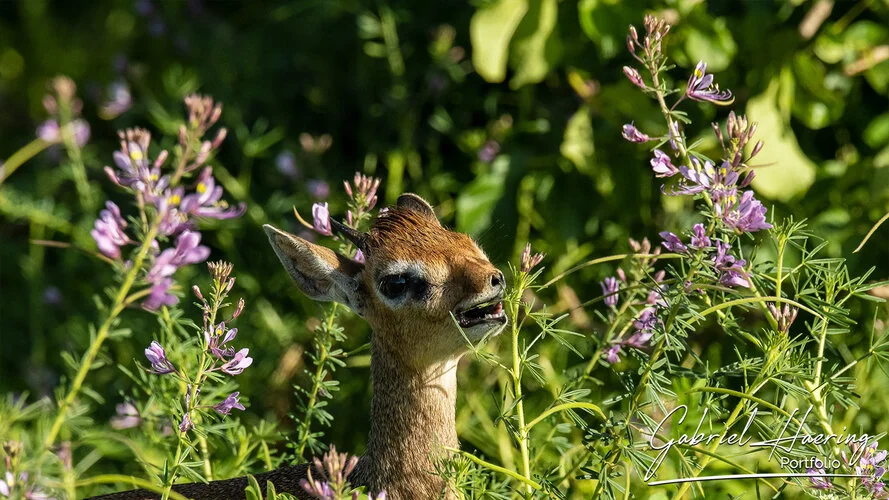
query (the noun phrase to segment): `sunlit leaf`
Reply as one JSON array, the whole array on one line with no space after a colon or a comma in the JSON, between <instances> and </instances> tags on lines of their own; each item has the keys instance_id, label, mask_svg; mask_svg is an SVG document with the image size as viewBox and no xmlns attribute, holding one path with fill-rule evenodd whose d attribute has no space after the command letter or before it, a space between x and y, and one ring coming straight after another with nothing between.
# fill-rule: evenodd
<instances>
[{"instance_id":1,"label":"sunlit leaf","mask_svg":"<svg viewBox=\"0 0 889 500\"><path fill-rule=\"evenodd\" d=\"M477 72L486 80L492 82L500 82L505 79L507 66L509 44L521 20L528 10L528 0L500 0L495 3L478 10L473 16L470 23L470 35L472 47L472 61Z\"/></svg>"},{"instance_id":2,"label":"sunlit leaf","mask_svg":"<svg viewBox=\"0 0 889 500\"><path fill-rule=\"evenodd\" d=\"M782 120L776 106L777 84L773 82L766 92L749 100L747 109L748 119L758 123L757 136L765 140L765 147L755 159L755 164L765 166L756 170L756 176L753 182L753 188L760 195L768 198L786 201L806 192L814 181L816 166L802 151L793 132L787 123Z\"/></svg>"}]
</instances>

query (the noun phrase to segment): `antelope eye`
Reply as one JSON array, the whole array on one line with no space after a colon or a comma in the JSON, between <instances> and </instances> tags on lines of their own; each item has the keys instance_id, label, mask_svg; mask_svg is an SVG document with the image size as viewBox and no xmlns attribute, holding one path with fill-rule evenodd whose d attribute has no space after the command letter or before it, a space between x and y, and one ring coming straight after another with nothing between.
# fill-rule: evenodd
<instances>
[{"instance_id":1,"label":"antelope eye","mask_svg":"<svg viewBox=\"0 0 889 500\"><path fill-rule=\"evenodd\" d=\"M390 299L394 299L404 295L408 288L408 278L404 274L388 275L381 279L380 286L380 290L383 295Z\"/></svg>"}]
</instances>

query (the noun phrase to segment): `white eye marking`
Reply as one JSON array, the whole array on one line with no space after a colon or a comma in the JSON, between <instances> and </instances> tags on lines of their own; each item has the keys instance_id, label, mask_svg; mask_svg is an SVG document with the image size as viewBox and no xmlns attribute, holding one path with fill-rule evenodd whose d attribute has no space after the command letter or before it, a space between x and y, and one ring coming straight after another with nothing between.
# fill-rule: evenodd
<instances>
[{"instance_id":1,"label":"white eye marking","mask_svg":"<svg viewBox=\"0 0 889 500\"><path fill-rule=\"evenodd\" d=\"M404 274L426 279L427 277L426 267L423 263L415 261L394 261L386 266L378 272L378 278L390 275L400 274Z\"/></svg>"}]
</instances>

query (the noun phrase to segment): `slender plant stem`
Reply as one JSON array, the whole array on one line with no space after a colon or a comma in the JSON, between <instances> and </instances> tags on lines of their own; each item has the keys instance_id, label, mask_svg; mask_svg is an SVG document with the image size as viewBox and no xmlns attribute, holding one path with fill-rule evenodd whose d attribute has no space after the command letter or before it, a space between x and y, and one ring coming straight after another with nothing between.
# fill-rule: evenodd
<instances>
[{"instance_id":1,"label":"slender plant stem","mask_svg":"<svg viewBox=\"0 0 889 500\"><path fill-rule=\"evenodd\" d=\"M64 422L69 408L79 393L83 383L111 329L113 323L126 306L127 296L135 281L145 259L151 247L151 243L156 237L161 222L159 218L152 225L147 233L119 290L110 309L109 314L98 330L97 334L83 358L69 391L60 404L59 411L44 441L44 445L47 449L53 445Z\"/></svg>"},{"instance_id":2,"label":"slender plant stem","mask_svg":"<svg viewBox=\"0 0 889 500\"><path fill-rule=\"evenodd\" d=\"M3 167L0 170L0 184L10 177L19 167L48 147L51 143L45 141L39 138L30 142L14 153L3 163Z\"/></svg>"},{"instance_id":3,"label":"slender plant stem","mask_svg":"<svg viewBox=\"0 0 889 500\"><path fill-rule=\"evenodd\" d=\"M298 459L301 459L310 437L310 430L311 422L320 389L323 382L322 378L329 354L328 346L328 342L330 338L330 332L333 327L338 307L337 303L332 303L330 310L325 320L324 332L325 338L318 341L319 352L316 364L316 369L306 408L305 416L300 426L300 440L297 446L295 454Z\"/></svg>"},{"instance_id":4,"label":"slender plant stem","mask_svg":"<svg viewBox=\"0 0 889 500\"><path fill-rule=\"evenodd\" d=\"M522 361L518 347L520 328L518 317L525 276L522 272L519 285L514 297L508 304L513 321L511 322L512 354L512 368L511 372L514 395L517 401L515 409L518 420L518 442L521 456L523 476L527 479L531 480L530 467L530 457L528 443L528 427L526 427L521 383ZM532 487L526 481L525 486L526 496L530 496Z\"/></svg>"}]
</instances>

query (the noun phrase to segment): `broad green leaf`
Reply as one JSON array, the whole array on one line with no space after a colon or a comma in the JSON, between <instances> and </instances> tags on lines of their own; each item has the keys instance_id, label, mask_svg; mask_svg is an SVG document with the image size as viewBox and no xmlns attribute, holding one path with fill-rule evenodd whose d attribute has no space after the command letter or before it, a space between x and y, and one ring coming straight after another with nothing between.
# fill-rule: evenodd
<instances>
[{"instance_id":1,"label":"broad green leaf","mask_svg":"<svg viewBox=\"0 0 889 500\"><path fill-rule=\"evenodd\" d=\"M505 186L506 175L509 169L510 160L509 156L500 156L492 163L490 171L480 175L460 192L456 202L456 230L476 235L490 225L492 212L497 202L502 196Z\"/></svg>"},{"instance_id":2,"label":"broad green leaf","mask_svg":"<svg viewBox=\"0 0 889 500\"><path fill-rule=\"evenodd\" d=\"M528 0L500 0L495 3L479 10L473 16L470 23L470 36L472 48L472 62L479 75L489 82L502 82L505 78L507 65L509 44L520 22L528 10Z\"/></svg>"},{"instance_id":3,"label":"broad green leaf","mask_svg":"<svg viewBox=\"0 0 889 500\"><path fill-rule=\"evenodd\" d=\"M528 83L538 83L544 79L552 67L562 55L562 44L556 29L558 16L558 6L556 0L530 0L528 11L515 32L511 54L511 65L515 70L515 74L510 82L511 88L516 89Z\"/></svg>"},{"instance_id":4,"label":"broad green leaf","mask_svg":"<svg viewBox=\"0 0 889 500\"><path fill-rule=\"evenodd\" d=\"M864 72L865 78L872 87L880 94L886 94L889 89L889 61L883 61Z\"/></svg>"},{"instance_id":5,"label":"broad green leaf","mask_svg":"<svg viewBox=\"0 0 889 500\"><path fill-rule=\"evenodd\" d=\"M747 114L750 120L758 123L757 136L765 139L764 148L754 160L755 164L765 166L756 170L756 176L753 182L753 188L761 196L782 201L786 201L806 192L814 181L816 166L802 151L788 123L782 120L776 105L777 83L772 82L766 92L748 101Z\"/></svg>"},{"instance_id":6,"label":"broad green leaf","mask_svg":"<svg viewBox=\"0 0 889 500\"><path fill-rule=\"evenodd\" d=\"M583 106L568 121L560 148L561 154L573 163L580 172L588 173L591 167L590 162L594 153L593 130L590 115L589 107Z\"/></svg>"},{"instance_id":7,"label":"broad green leaf","mask_svg":"<svg viewBox=\"0 0 889 500\"><path fill-rule=\"evenodd\" d=\"M889 144L889 113L884 113L871 120L865 129L862 135L865 143L872 148L879 148Z\"/></svg>"}]
</instances>

